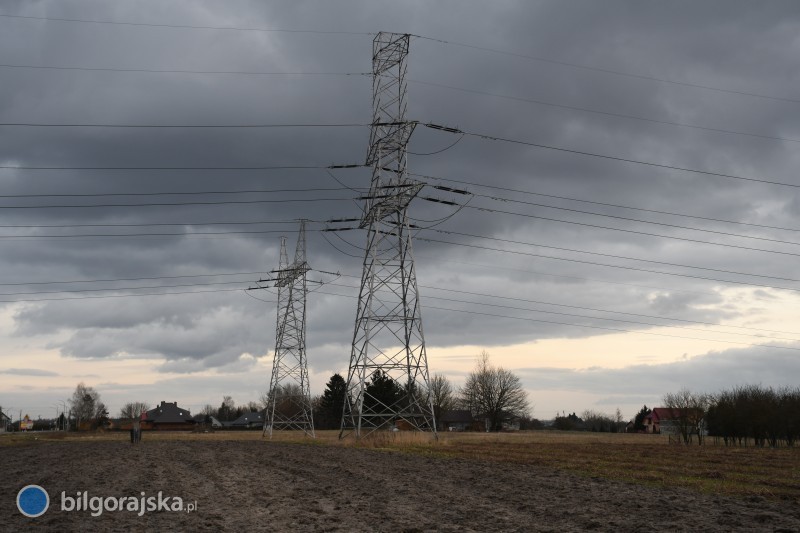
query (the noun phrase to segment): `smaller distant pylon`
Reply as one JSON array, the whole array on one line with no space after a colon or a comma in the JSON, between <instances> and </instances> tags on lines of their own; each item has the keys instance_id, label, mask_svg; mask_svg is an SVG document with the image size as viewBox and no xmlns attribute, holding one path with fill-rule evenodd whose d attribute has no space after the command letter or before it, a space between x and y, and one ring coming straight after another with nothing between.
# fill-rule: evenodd
<instances>
[{"instance_id":1,"label":"smaller distant pylon","mask_svg":"<svg viewBox=\"0 0 800 533\"><path fill-rule=\"evenodd\" d=\"M307 282L306 275L310 268L306 260L305 220L301 220L298 239L293 263L289 264L286 248L286 238L282 236L279 268L272 271L274 284L278 291L276 342L263 431L263 435L272 437L273 430L300 430L315 438L306 355L306 316Z\"/></svg>"}]
</instances>

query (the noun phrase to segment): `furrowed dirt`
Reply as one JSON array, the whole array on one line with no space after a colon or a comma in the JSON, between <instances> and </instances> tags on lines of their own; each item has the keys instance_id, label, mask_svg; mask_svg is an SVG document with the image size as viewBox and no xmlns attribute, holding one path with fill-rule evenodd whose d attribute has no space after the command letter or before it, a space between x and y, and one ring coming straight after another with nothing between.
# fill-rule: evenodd
<instances>
[{"instance_id":1,"label":"furrowed dirt","mask_svg":"<svg viewBox=\"0 0 800 533\"><path fill-rule=\"evenodd\" d=\"M573 473L547 466L405 453L348 446L250 440L197 439L149 440L136 447L121 439L83 439L0 447L3 469L0 479L0 531L24 531L32 526L39 530L145 531L149 530L208 531L231 530L309 531L605 531L651 529L687 531L800 531L800 503L793 499L776 500L757 496L733 497L704 494L695 490L620 482ZM90 497L155 496L161 490L164 496L179 496L186 502L197 502L197 510L191 513L172 511L147 512L141 516L129 511L106 512L93 518L88 511L61 512L61 491L69 496L88 491ZM49 491L50 509L40 518L31 519L19 514L15 502L20 487L36 483Z\"/></svg>"}]
</instances>

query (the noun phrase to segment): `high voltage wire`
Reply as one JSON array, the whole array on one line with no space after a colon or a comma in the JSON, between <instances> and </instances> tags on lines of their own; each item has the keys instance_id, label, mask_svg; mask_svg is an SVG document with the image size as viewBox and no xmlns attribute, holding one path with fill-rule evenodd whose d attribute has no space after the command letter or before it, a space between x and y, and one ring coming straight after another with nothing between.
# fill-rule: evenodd
<instances>
[{"instance_id":1,"label":"high voltage wire","mask_svg":"<svg viewBox=\"0 0 800 533\"><path fill-rule=\"evenodd\" d=\"M135 287L120 287L110 288L88 289L68 289L52 291L20 292L4 293L0 293L0 297L9 296L26 296L44 294L75 293L88 293L97 292L120 291L128 291L144 289L175 288L202 286L212 286L225 285L246 284L250 281L229 281L227 282L195 283L185 284L162 285Z\"/></svg>"},{"instance_id":2,"label":"high voltage wire","mask_svg":"<svg viewBox=\"0 0 800 533\"><path fill-rule=\"evenodd\" d=\"M668 320L692 324L700 324L715 327L721 327L790 335L800 335L800 333L751 327L718 324L696 320L683 319L674 317L633 313L566 304L516 297L505 296L433 286L419 285L422 289L463 294L485 298L492 298L512 301L554 306L588 311L617 314L662 320ZM478 302L458 300L451 301L479 305L493 305L483 302ZM358 289L358 287L333 283L328 285ZM359 280L359 276L340 274L342 276ZM603 318L580 315L573 315L588 318L596 318L604 320L612 320ZM518 308L525 310L550 313L550 311ZM661 324L645 324L660 327L678 327L676 326L665 326ZM428 296L428 298L445 299L440 297ZM800 339L788 339L793 340L800 342ZM753 337L753 334L746 334Z\"/></svg>"},{"instance_id":3,"label":"high voltage wire","mask_svg":"<svg viewBox=\"0 0 800 533\"><path fill-rule=\"evenodd\" d=\"M7 300L0 300L1 303L26 303L31 302L54 301L76 300L99 299L117 298L140 297L176 295L199 294L233 292L243 292L245 289L216 289L212 290L188 291L181 291L161 293L147 293L137 294L115 295L87 296L82 296L58 298L21 299Z\"/></svg>"},{"instance_id":4,"label":"high voltage wire","mask_svg":"<svg viewBox=\"0 0 800 533\"><path fill-rule=\"evenodd\" d=\"M0 209L40 209L63 208L104 208L127 207L148 207L171 206L209 205L250 204L275 203L292 203L338 201L351 201L353 198L312 198L309 199L240 200L197 202L165 202L118 204L97 204L59 205L57 204L47 205L16 206L0 205Z\"/></svg>"},{"instance_id":5,"label":"high voltage wire","mask_svg":"<svg viewBox=\"0 0 800 533\"><path fill-rule=\"evenodd\" d=\"M170 167L158 166L132 166L128 167L114 166L96 166L92 167L70 166L38 166L16 165L0 165L0 169L21 170L51 170L55 171L70 170L92 170L115 171L226 171L268 171L291 170L322 170L332 168L339 168L342 166L302 165L252 166L174 166Z\"/></svg>"},{"instance_id":6,"label":"high voltage wire","mask_svg":"<svg viewBox=\"0 0 800 533\"><path fill-rule=\"evenodd\" d=\"M374 36L376 33L323 30L314 30L292 29L237 27L188 25L182 24L164 24L121 21L50 17L16 15L0 14L0 17L7 18L62 22L95 24L102 25L115 25L148 27L182 29L193 29L227 31L255 32L278 33L294 33L346 35Z\"/></svg>"},{"instance_id":7,"label":"high voltage wire","mask_svg":"<svg viewBox=\"0 0 800 533\"><path fill-rule=\"evenodd\" d=\"M680 81L604 68L551 59L538 56L496 49L419 35L411 35L415 37L426 40L465 48L477 50L529 60L553 64L607 74L676 85L732 94L793 103L800 103L800 100L756 93L752 92L740 91L707 85Z\"/></svg>"},{"instance_id":8,"label":"high voltage wire","mask_svg":"<svg viewBox=\"0 0 800 533\"><path fill-rule=\"evenodd\" d=\"M529 214L512 212L477 206L467 206L468 208L480 211L486 211L501 214L511 215L548 221L582 226L615 231L682 241L752 251L792 256L800 256L800 253L771 250L744 246L739 245L714 242L675 236L664 235L641 231L609 227L595 224L557 219ZM786 244L799 245L800 243L796 243L788 241L772 241L775 242L782 242ZM747 236L739 235L735 235L741 237L748 238ZM761 239L764 240L772 240L770 239Z\"/></svg>"},{"instance_id":9,"label":"high voltage wire","mask_svg":"<svg viewBox=\"0 0 800 533\"><path fill-rule=\"evenodd\" d=\"M411 35L416 38L438 43L518 58L607 74L676 85L745 96L796 103L800 103L800 100L756 93L729 89L707 85L669 79L574 63L516 52L498 49L415 34ZM206 26L182 24L166 24L105 20L96 20L75 18L53 17L0 14L4 18L104 25L115 25L180 29L191 29L225 31L284 33L336 35L374 36L376 32L360 32L324 30L236 27L214 26Z\"/></svg>"},{"instance_id":10,"label":"high voltage wire","mask_svg":"<svg viewBox=\"0 0 800 533\"><path fill-rule=\"evenodd\" d=\"M117 223L95 224L61 224L17 225L0 225L0 228L24 228L28 229L39 228L68 228L91 227L149 227L172 226L203 226L226 225L250 225L283 224L296 224L298 220L288 220L284 221L243 221L239 222L229 221L205 222L186 222L164 223ZM307 223L322 223L323 221L306 220Z\"/></svg>"},{"instance_id":11,"label":"high voltage wire","mask_svg":"<svg viewBox=\"0 0 800 533\"><path fill-rule=\"evenodd\" d=\"M117 282L140 281L150 281L166 279L179 279L209 277L240 276L250 275L249 276L263 275L263 272L229 272L225 273L217 273L197 274L168 276L146 277L124 278L102 279L92 279L57 281L24 282L8 283L0 283L0 286L16 286L39 285L68 284L105 283Z\"/></svg>"},{"instance_id":12,"label":"high voltage wire","mask_svg":"<svg viewBox=\"0 0 800 533\"><path fill-rule=\"evenodd\" d=\"M798 139L683 123L666 120L612 112L533 99L500 94L454 86L435 82L418 80L408 80L413 83L484 96L488 96L513 101L595 114L599 115L712 132L771 140L777 140L789 142L800 142ZM0 64L0 68L97 72L148 73L163 74L226 75L270 76L282 75L293 76L367 76L372 73L356 72L314 72L236 71L178 69L115 68L107 67L89 67L42 65ZM225 126L131 126L117 125L49 124L6 123L2 126L38 126L101 127L227 127ZM432 153L417 154L410 152L414 155L434 155L453 147L458 141L444 149ZM309 125L321 127L330 126L365 126L362 124L338 125L322 125ZM232 127L280 127L278 126L228 126ZM301 125L288 125L285 127L301 127Z\"/></svg>"},{"instance_id":13,"label":"high voltage wire","mask_svg":"<svg viewBox=\"0 0 800 533\"><path fill-rule=\"evenodd\" d=\"M456 134L461 134L487 140L527 146L596 158L642 165L690 173L768 184L796 188L800 188L800 185L757 178L746 177L691 168L658 163L591 152L548 145L472 132L428 123L421 125L440 131Z\"/></svg>"},{"instance_id":14,"label":"high voltage wire","mask_svg":"<svg viewBox=\"0 0 800 533\"><path fill-rule=\"evenodd\" d=\"M800 282L800 279L780 277L767 275L749 273L706 267L695 266L648 259L638 258L599 252L591 252L582 250L514 240L453 231L435 229L431 231L443 234L462 236L522 245L526 246L546 248L584 254L656 264L701 270L722 273L771 279L794 282Z\"/></svg>"},{"instance_id":15,"label":"high voltage wire","mask_svg":"<svg viewBox=\"0 0 800 533\"><path fill-rule=\"evenodd\" d=\"M622 220L688 230L751 239L784 244L796 245L800 245L798 242L754 236L701 228L696 228L666 223L652 221L620 216L562 207L519 200L472 193L474 196L486 198L497 201L507 203L516 203L533 206L576 213ZM474 209L480 209L479 207L473 206ZM521 214L517 214L521 216L528 216ZM555 219L545 219L556 221Z\"/></svg>"},{"instance_id":16,"label":"high voltage wire","mask_svg":"<svg viewBox=\"0 0 800 533\"><path fill-rule=\"evenodd\" d=\"M722 279L696 275L675 273L629 266L609 264L586 260L557 257L516 250L512 250L502 249L479 245L466 243L462 243L422 237L417 237L417 240L428 242L458 246L488 251L498 252L531 257L536 257L553 260L598 266L664 275L676 277L680 277L748 286L777 289L795 292L800 292L800 289L780 286ZM742 274L760 277L770 277L754 274ZM704 267L687 267L701 269ZM593 252L581 252L591 254Z\"/></svg>"},{"instance_id":17,"label":"high voltage wire","mask_svg":"<svg viewBox=\"0 0 800 533\"><path fill-rule=\"evenodd\" d=\"M759 344L753 344L715 339L688 337L669 334L644 331L636 331L582 324L578 324L523 317L517 317L492 313L446 308L434 306L425 306L430 309L500 318L584 328L663 337L741 345L779 349L800 350L800 348ZM231 292L240 292L244 289L214 289L216 290L187 291L117 295L85 296L58 298L50 298L11 300L0 300L0 302L7 303L96 299L138 297ZM356 298L356 296L316 291L321 294L343 297ZM481 304L474 302L461 301L459 302L473 305L487 305L495 307L510 307L491 304ZM657 325L649 324L653 326L674 329L689 329L676 326ZM564 314L547 311L529 310L528 311L550 314ZM611 320L598 317L585 317L590 319ZM620 322L631 322L629 321L616 320ZM731 332L717 332L722 333L731 334ZM457 302L460 300L449 299ZM438 298L444 300L448 299Z\"/></svg>"},{"instance_id":18,"label":"high voltage wire","mask_svg":"<svg viewBox=\"0 0 800 533\"><path fill-rule=\"evenodd\" d=\"M415 238L421 241L459 246L491 251L570 262L664 275L719 282L800 292L800 289L771 285L722 279L696 275L675 273L637 267L610 264L578 259L566 258L528 252L495 248L473 244L448 241L418 236ZM800 279L789 278L719 269L631 257L547 245L536 243L529 243L507 239L443 230L434 229L429 231L445 234L464 236L535 247L539 247L598 256L685 268L737 275L794 282L800 282ZM337 249L339 251L353 257L359 257Z\"/></svg>"},{"instance_id":19,"label":"high voltage wire","mask_svg":"<svg viewBox=\"0 0 800 533\"><path fill-rule=\"evenodd\" d=\"M359 192L368 190L363 188L359 189L354 189L347 187L315 187L317 188L287 189L261 189L239 190L197 191L174 191L152 192L132 192L110 193L46 193L28 194L0 195L0 198L28 198L51 197L96 197L119 196L140 196L199 195L238 194L271 193L298 192L325 192L349 190Z\"/></svg>"},{"instance_id":20,"label":"high voltage wire","mask_svg":"<svg viewBox=\"0 0 800 533\"><path fill-rule=\"evenodd\" d=\"M484 96L488 96L507 100L589 113L606 116L640 121L645 122L727 134L772 140L777 140L798 143L800 139L797 139L718 128L690 124L626 114L598 110L584 107L561 104L534 99L512 96L477 90L470 89L428 81L414 80L407 80L413 83Z\"/></svg>"},{"instance_id":21,"label":"high voltage wire","mask_svg":"<svg viewBox=\"0 0 800 533\"><path fill-rule=\"evenodd\" d=\"M442 259L440 256L415 255L419 257L425 257L440 262L471 266L493 270L504 270L552 277L607 284L633 287L638 288L671 292L718 296L718 292L692 290L669 287L629 283L576 276L559 274L508 267L497 264L490 265L464 261ZM342 254L359 259L363 258L363 249L341 237L338 233L334 233L341 241L352 247L362 251L362 255L349 254L334 245L326 237L325 239L332 247ZM623 269L628 268L621 265L609 265L601 264L600 265ZM751 296L757 300L772 301L758 296ZM571 261L566 258L552 258L548 256L543 257L565 261ZM501 253L507 250L496 249ZM451 243L449 244L463 245L459 243ZM487 250L492 250L485 247L480 247ZM678 274L668 274L670 275L681 276ZM325 233L320 234L325 238ZM419 238L424 241L429 239ZM785 289L791 291L795 289ZM517 253L512 251L508 253Z\"/></svg>"},{"instance_id":22,"label":"high voltage wire","mask_svg":"<svg viewBox=\"0 0 800 533\"><path fill-rule=\"evenodd\" d=\"M432 256L415 254L416 257L422 257L447 263L457 264L482 268L493 270L502 270L512 272L526 273L544 276L590 282L633 287L638 288L671 292L679 292L692 294L718 296L718 292L701 291L659 286L635 284L631 283L621 282L561 274L555 274L546 272L502 266L496 264L492 265L470 262L454 260L447 260ZM753 298L759 299L757 296Z\"/></svg>"},{"instance_id":23,"label":"high voltage wire","mask_svg":"<svg viewBox=\"0 0 800 533\"><path fill-rule=\"evenodd\" d=\"M5 127L43 127L58 128L62 127L73 128L112 128L145 129L263 129L290 128L323 128L346 127L367 127L371 125L362 123L303 123L263 124L121 124L99 123L35 123L13 122L2 122L0 126Z\"/></svg>"},{"instance_id":24,"label":"high voltage wire","mask_svg":"<svg viewBox=\"0 0 800 533\"><path fill-rule=\"evenodd\" d=\"M187 237L218 235L250 235L273 234L283 234L296 232L297 230L244 230L240 231L208 232L196 232L188 233L184 232L162 233L134 233L112 234L78 234L28 235L0 235L0 240L13 240L17 239L21 240L42 239L78 238L114 238L137 237L168 237L172 236Z\"/></svg>"},{"instance_id":25,"label":"high voltage wire","mask_svg":"<svg viewBox=\"0 0 800 533\"><path fill-rule=\"evenodd\" d=\"M90 67L66 66L36 65L7 64L0 64L0 68L15 68L20 69L43 70L81 71L94 72L107 72L173 74L193 74L234 75L252 75L263 76L282 75L295 76L299 75L306 76L364 76L369 73L353 72L305 72L301 71L289 72L267 71L220 71L198 70L176 69L155 69L133 68Z\"/></svg>"},{"instance_id":26,"label":"high voltage wire","mask_svg":"<svg viewBox=\"0 0 800 533\"><path fill-rule=\"evenodd\" d=\"M608 203L576 198L542 193L526 190L483 184L475 182L441 177L422 174L409 173L409 175L425 179L429 179L459 184L522 194L545 197L603 206L665 215L678 217L682 217L700 220L733 224L768 229L772 229L796 232L800 232L799 228L791 228L723 219L680 213L650 209L625 205Z\"/></svg>"},{"instance_id":27,"label":"high voltage wire","mask_svg":"<svg viewBox=\"0 0 800 533\"><path fill-rule=\"evenodd\" d=\"M429 309L461 313L483 316L517 320L529 322L551 324L616 332L672 338L729 344L754 347L800 351L800 348L795 347L745 343L741 342L716 339L690 337L670 334L645 331L637 331L606 327L546 320L497 314L492 313L425 305L425 309ZM359 296L331 293L323 291L317 291L316 293L355 299Z\"/></svg>"}]
</instances>

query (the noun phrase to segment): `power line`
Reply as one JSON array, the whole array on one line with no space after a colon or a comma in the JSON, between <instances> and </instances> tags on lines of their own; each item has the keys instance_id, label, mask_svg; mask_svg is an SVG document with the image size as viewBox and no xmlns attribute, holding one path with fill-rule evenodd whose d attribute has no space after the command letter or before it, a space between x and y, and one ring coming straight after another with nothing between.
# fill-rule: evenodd
<instances>
[{"instance_id":1,"label":"power line","mask_svg":"<svg viewBox=\"0 0 800 533\"><path fill-rule=\"evenodd\" d=\"M25 303L30 302L53 301L78 300L116 298L139 297L175 295L198 294L216 293L231 292L244 292L246 289L216 289L212 290L188 291L183 291L160 293L146 293L138 294L116 295L88 296L83 296L59 298L20 299L10 300L0 300L3 303Z\"/></svg>"},{"instance_id":2,"label":"power line","mask_svg":"<svg viewBox=\"0 0 800 533\"><path fill-rule=\"evenodd\" d=\"M37 65L7 64L0 64L0 68L8 68L40 70L82 71L91 72L105 72L175 74L192 74L235 75L251 75L264 76L281 75L296 76L300 75L305 76L364 76L368 73L352 72L306 72L300 71L290 72L268 71L219 71L175 69L120 68L69 66Z\"/></svg>"},{"instance_id":3,"label":"power line","mask_svg":"<svg viewBox=\"0 0 800 533\"><path fill-rule=\"evenodd\" d=\"M0 297L7 296L26 296L44 294L79 293L106 292L115 291L121 291L144 290L164 288L177 288L201 286L210 286L229 285L246 284L250 281L244 280L235 281L204 283L176 284L135 287L120 287L89 289L68 289L52 291L21 292L5 293L0 293Z\"/></svg>"},{"instance_id":4,"label":"power line","mask_svg":"<svg viewBox=\"0 0 800 533\"><path fill-rule=\"evenodd\" d=\"M46 239L71 238L114 238L137 237L168 237L172 236L187 237L218 235L245 235L278 234L293 233L298 230L257 230L245 231L206 232L196 232L188 233L184 232L162 233L134 233L112 234L64 234L42 235L0 235L0 240L17 239L24 240L37 239L41 238ZM319 230L308 230L311 231L321 231Z\"/></svg>"},{"instance_id":5,"label":"power line","mask_svg":"<svg viewBox=\"0 0 800 533\"><path fill-rule=\"evenodd\" d=\"M0 283L0 286L17 286L40 285L67 284L107 283L116 282L139 281L151 281L155 280L195 278L208 277L243 276L251 276L264 274L261 272L229 272L227 273L216 273L167 276L124 278L104 279L92 279L57 281L33 282Z\"/></svg>"},{"instance_id":6,"label":"power line","mask_svg":"<svg viewBox=\"0 0 800 533\"><path fill-rule=\"evenodd\" d=\"M616 332L682 339L721 343L754 347L800 351L800 348L788 346L781 346L758 344L753 344L734 341L728 341L716 339L689 337L685 336L645 331L635 331L617 328L563 322L505 315L493 313L456 309L426 305L425 308L429 309L484 316L516 320L529 322L551 324ZM349 298L357 298L357 296L317 291L319 294L323 294Z\"/></svg>"},{"instance_id":7,"label":"power line","mask_svg":"<svg viewBox=\"0 0 800 533\"><path fill-rule=\"evenodd\" d=\"M206 222L187 222L165 223L117 223L95 224L51 224L29 225L0 225L0 228L24 228L28 229L41 228L71 228L94 227L134 227L189 226L204 226L227 225L256 225L279 224L295 224L297 220L288 220L284 221L248 221L236 222L228 221ZM324 221L316 221L308 220L309 223L321 223Z\"/></svg>"},{"instance_id":8,"label":"power line","mask_svg":"<svg viewBox=\"0 0 800 533\"><path fill-rule=\"evenodd\" d=\"M598 252L592 252L581 250L527 242L479 235L459 232L435 229L437 230L431 230L438 233L490 240L501 242L537 247L548 248L557 250L620 259L656 264L724 273L738 275L764 278L785 281L800 282L800 279L788 278L750 273L704 267L646 259L618 255Z\"/></svg>"},{"instance_id":9,"label":"power line","mask_svg":"<svg viewBox=\"0 0 800 533\"><path fill-rule=\"evenodd\" d=\"M463 310L430 306L426 306L426 309L432 309L486 316L508 319L519 320L531 322L561 325L626 333L647 335L671 338L705 341L748 346L753 347L759 347L800 351L800 348L785 346L781 346L758 344L752 344L733 341L727 341L716 339L699 338L644 331L634 331L616 328L569 323L504 315L483 312Z\"/></svg>"},{"instance_id":10,"label":"power line","mask_svg":"<svg viewBox=\"0 0 800 533\"><path fill-rule=\"evenodd\" d=\"M595 224L573 221L564 220L523 213L518 213L477 206L466 206L470 209L524 217L555 222L609 230L662 238L710 245L758 252L792 256L800 256L800 253L787 252L750 247L739 245L714 242L675 236L664 235L641 231L609 227ZM800 243L796 243L788 241L777 241L770 239L760 239L776 242L782 242L786 244L800 245ZM736 235L745 238L758 238L740 235Z\"/></svg>"},{"instance_id":11,"label":"power line","mask_svg":"<svg viewBox=\"0 0 800 533\"><path fill-rule=\"evenodd\" d=\"M348 35L375 36L375 33L325 30L313 30L268 28L203 26L180 24L165 24L102 20L33 16L13 15L1 14L0 17L7 18L62 22L79 23L149 27L181 29L194 29L228 31L280 33L300 33L315 34Z\"/></svg>"},{"instance_id":12,"label":"power line","mask_svg":"<svg viewBox=\"0 0 800 533\"><path fill-rule=\"evenodd\" d=\"M720 327L790 335L800 335L800 333L742 326L726 325L696 320L683 319L674 317L625 312L581 306L516 297L505 296L468 291L442 287L419 285L422 289L462 294L484 298L492 298L512 301L554 306L589 311L663 320L667 320L692 324L700 324L715 327ZM478 305L493 306L555 314L563 314L544 310L493 305L484 301L478 302L444 298L435 296L427 296L429 298ZM687 328L676 326L668 326L661 324L655 324L635 322L630 322L639 324L650 325L657 327L675 327L681 329L688 329L699 330L696 328ZM600 320L617 320L583 315L567 315ZM353 286L332 283L328 285L350 288L358 288ZM344 277L358 279L355 275L339 274ZM753 336L755 334L740 334L734 333L732 334ZM626 323L631 321L620 320ZM800 339L787 339L799 341Z\"/></svg>"},{"instance_id":13,"label":"power line","mask_svg":"<svg viewBox=\"0 0 800 533\"><path fill-rule=\"evenodd\" d=\"M408 80L413 83L473 94L550 107L590 113L605 116L641 121L651 123L681 127L705 131L772 140L777 140L791 142L800 142L800 139L797 139L738 131L720 128L716 128L645 117L620 113L611 112L576 106L555 103L533 99L506 95L484 91L469 89L450 85L418 80Z\"/></svg>"},{"instance_id":14,"label":"power line","mask_svg":"<svg viewBox=\"0 0 800 533\"><path fill-rule=\"evenodd\" d=\"M451 128L433 124L422 124L426 127L450 133L467 135L481 139L527 146L604 159L678 171L745 181L790 187L800 188L800 185L763 179L746 177L729 174L664 164L596 153L536 143L514 139L506 138L471 132L466 132L456 128Z\"/></svg>"},{"instance_id":15,"label":"power line","mask_svg":"<svg viewBox=\"0 0 800 533\"><path fill-rule=\"evenodd\" d=\"M287 128L323 128L346 127L366 127L371 125L360 123L317 123L295 124L290 123L278 124L121 124L99 123L37 123L7 122L0 125L4 127L48 127L57 128L61 127L78 128L121 128L148 129L152 128L159 129L182 129L186 128L201 129L264 129Z\"/></svg>"},{"instance_id":16,"label":"power line","mask_svg":"<svg viewBox=\"0 0 800 533\"><path fill-rule=\"evenodd\" d=\"M119 204L97 204L59 205L58 204L46 205L14 206L0 205L0 209L40 209L63 208L105 208L128 207L149 207L172 206L207 205L253 204L274 203L291 203L339 201L351 201L351 198L312 198L310 199L285 199L263 200L240 200L205 202L200 201L196 202L164 202Z\"/></svg>"},{"instance_id":17,"label":"power line","mask_svg":"<svg viewBox=\"0 0 800 533\"><path fill-rule=\"evenodd\" d=\"M418 257L423 257L448 263L458 264L494 270L503 270L513 272L519 272L551 277L615 285L670 292L679 292L691 294L718 296L716 292L679 289L672 287L668 287L636 284L576 276L560 274L555 274L546 272L495 265L490 265L463 261L451 260L445 260L438 257L430 256L424 255L415 255ZM759 299L757 296L753 298Z\"/></svg>"},{"instance_id":18,"label":"power line","mask_svg":"<svg viewBox=\"0 0 800 533\"><path fill-rule=\"evenodd\" d=\"M471 237L552 249L585 254L671 266L730 274L796 282L800 282L800 279L788 278L705 267L610 254L559 247L536 243L530 243L493 237L443 230L434 229L430 230L438 233ZM800 292L800 289L796 289L778 286L735 281L685 274L680 274L634 267L558 257L532 253L494 248L477 245L420 237L416 237L423 241L454 245L521 255L571 262L673 276L737 284L779 289ZM558 277L565 277L587 281L626 285L644 288L681 292L699 293L697 291L686 291L679 289L638 285L625 283L605 281L573 276L562 276L546 273L523 270L525 272ZM443 260L443 261L478 266L495 269L505 267L492 265L482 265L464 262ZM341 253L356 258L360 256L348 253L335 246L326 238L329 244ZM358 246L348 242L336 233L333 233L341 240L352 247L361 250ZM517 271L521 269L507 269Z\"/></svg>"},{"instance_id":19,"label":"power line","mask_svg":"<svg viewBox=\"0 0 800 533\"><path fill-rule=\"evenodd\" d=\"M545 197L603 206L665 215L678 217L682 217L700 220L733 224L767 229L771 229L796 232L800 232L800 229L775 226L731 220L700 216L696 215L657 210L618 204L607 203L577 198L534 192L533 191L483 184L469 181L438 177L429 175L409 173L411 175L416 177L459 184L522 194Z\"/></svg>"},{"instance_id":20,"label":"power line","mask_svg":"<svg viewBox=\"0 0 800 533\"><path fill-rule=\"evenodd\" d=\"M515 250L508 250L467 243L462 243L422 237L417 237L417 239L428 242L453 245L483 250L533 257L598 266L649 273L678 277L681 277L756 287L769 288L796 292L800 292L800 289L771 285L714 278L688 274L681 274L637 267L617 265L586 260L565 258ZM747 275L761 277L770 277L754 274L743 274ZM604 254L589 252L580 252L589 254L604 255ZM686 267L693 268L703 269L703 267ZM718 270L716 269L705 269L708 270Z\"/></svg>"},{"instance_id":21,"label":"power line","mask_svg":"<svg viewBox=\"0 0 800 533\"><path fill-rule=\"evenodd\" d=\"M111 193L60 193L0 195L0 198L29 198L52 197L87 197L132 196L166 196L175 195L179 196L206 195L239 194L274 193L297 192L325 192L351 190L357 192L361 192L367 189L353 189L349 187L315 187L317 188L267 189L233 190L203 191L174 191L152 192L133 192Z\"/></svg>"},{"instance_id":22,"label":"power line","mask_svg":"<svg viewBox=\"0 0 800 533\"><path fill-rule=\"evenodd\" d=\"M294 170L321 170L333 168L353 168L363 166L361 165L300 165L266 166L174 166L170 167L148 166L131 166L127 167L115 166L97 166L93 167L69 166L38 166L16 165L0 165L0 169L21 170L52 170L56 171L67 170L92 170L115 171L235 171L271 171Z\"/></svg>"},{"instance_id":23,"label":"power line","mask_svg":"<svg viewBox=\"0 0 800 533\"><path fill-rule=\"evenodd\" d=\"M620 216L562 207L519 200L472 193L474 196L486 198L501 202L514 203L570 212L615 219L687 230L717 234L721 235L793 245L800 245L798 242L754 236L701 228L697 228L653 221ZM535 218L542 218L546 220L560 221L555 219L549 219L542 217L532 217ZM477 207L472 207L476 209L484 209ZM528 216L523 214L516 214L522 216ZM567 223L574 223L569 221L563 221ZM666 238L676 238L672 237L663 236ZM607 229L615 229L613 228L604 228Z\"/></svg>"},{"instance_id":24,"label":"power line","mask_svg":"<svg viewBox=\"0 0 800 533\"><path fill-rule=\"evenodd\" d=\"M670 84L744 96L795 103L800 103L800 100L750 92L740 91L707 85L688 82L684 82L657 77L632 73L616 70L579 64L520 53L484 47L418 35L412 36L426 40L471 49L478 50L530 60L574 68L632 78Z\"/></svg>"}]
</instances>

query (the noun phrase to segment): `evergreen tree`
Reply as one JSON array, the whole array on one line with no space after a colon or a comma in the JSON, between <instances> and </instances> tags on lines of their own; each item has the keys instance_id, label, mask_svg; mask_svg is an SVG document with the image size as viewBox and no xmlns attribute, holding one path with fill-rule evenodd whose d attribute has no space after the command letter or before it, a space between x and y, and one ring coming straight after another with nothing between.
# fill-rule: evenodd
<instances>
[{"instance_id":1,"label":"evergreen tree","mask_svg":"<svg viewBox=\"0 0 800 533\"><path fill-rule=\"evenodd\" d=\"M343 411L344 402L346 390L346 384L345 379L337 373L331 376L326 386L326 388L319 402L318 415L319 424L318 429L335 429L339 428Z\"/></svg>"},{"instance_id":2,"label":"evergreen tree","mask_svg":"<svg viewBox=\"0 0 800 533\"><path fill-rule=\"evenodd\" d=\"M652 409L651 411L645 404L642 409L638 412L634 420L634 431L645 431L644 421L645 417L646 417L652 413Z\"/></svg>"}]
</instances>

